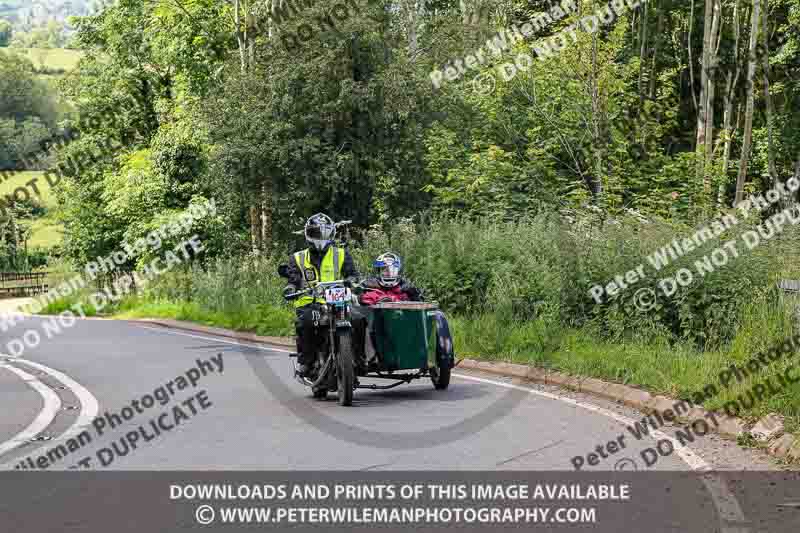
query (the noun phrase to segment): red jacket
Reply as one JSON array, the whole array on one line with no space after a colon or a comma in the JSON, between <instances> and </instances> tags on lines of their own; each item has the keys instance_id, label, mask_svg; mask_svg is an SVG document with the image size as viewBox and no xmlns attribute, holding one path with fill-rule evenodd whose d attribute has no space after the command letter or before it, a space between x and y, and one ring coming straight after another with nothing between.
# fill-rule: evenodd
<instances>
[{"instance_id":1,"label":"red jacket","mask_svg":"<svg viewBox=\"0 0 800 533\"><path fill-rule=\"evenodd\" d=\"M406 301L410 300L409 296L402 290L399 284L397 286L390 288L382 288L369 290L362 295L361 294L360 300L363 305L373 305L379 302L381 299L388 298L393 302Z\"/></svg>"}]
</instances>

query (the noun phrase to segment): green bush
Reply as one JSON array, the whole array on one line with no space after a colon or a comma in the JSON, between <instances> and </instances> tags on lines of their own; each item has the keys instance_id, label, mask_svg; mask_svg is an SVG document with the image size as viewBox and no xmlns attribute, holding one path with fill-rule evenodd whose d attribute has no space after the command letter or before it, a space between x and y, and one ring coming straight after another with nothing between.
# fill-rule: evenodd
<instances>
[{"instance_id":1,"label":"green bush","mask_svg":"<svg viewBox=\"0 0 800 533\"><path fill-rule=\"evenodd\" d=\"M435 300L452 316L460 316L465 343L485 353L519 354L555 352L568 331L583 329L598 339L610 342L687 342L700 349L716 350L738 339L752 304L768 310L778 304L773 282L788 268L782 257L797 249L798 233L794 228L748 252L739 240L739 256L700 277L694 263L728 240L737 239L755 224L742 222L687 255L673 261L656 273L646 257L674 238L691 235L694 229L663 222L644 223L633 220L602 221L583 216L566 223L560 216L544 215L514 224L482 220L436 220L421 226L402 220L388 231L376 226L366 231L351 249L363 275L369 274L374 257L390 249L404 256L407 275L424 290L427 300ZM205 322L257 330L259 321L269 321L267 329L273 332L291 323L291 308L284 303L280 292L286 282L277 275L277 265L287 257L221 258L161 276L142 295L143 301L156 305L192 304L181 312ZM594 284L604 284L644 263L647 276L642 281L598 304L589 293ZM667 298L659 292L658 280L674 276L682 267L695 272L696 280ZM636 307L634 300L640 289L650 289L658 295L654 308L645 312ZM785 324L764 319L757 322L764 328L773 323L781 332L790 331Z\"/></svg>"},{"instance_id":2,"label":"green bush","mask_svg":"<svg viewBox=\"0 0 800 533\"><path fill-rule=\"evenodd\" d=\"M252 331L265 335L288 335L293 333L292 321L294 315L290 307L283 303L282 292L285 282L277 276L277 259L248 257L227 259L218 258L202 267L194 262L190 268L168 272L157 278L135 299L127 299L117 308L118 312L128 316L149 316L189 320L226 328Z\"/></svg>"},{"instance_id":3,"label":"green bush","mask_svg":"<svg viewBox=\"0 0 800 533\"><path fill-rule=\"evenodd\" d=\"M593 326L598 335L610 339L668 337L674 340L685 339L710 349L734 339L744 304L756 300L766 304L775 300L774 281L785 268L780 258L797 248L798 232L793 228L749 252L739 237L756 223L740 221L728 231L656 272L646 257L674 239L692 235L695 229L663 221L644 223L633 218L607 222L587 216L575 216L571 224L554 215L544 215L515 224L481 220L437 220L419 227L404 221L387 231L375 226L363 235L364 245L354 249L358 264L368 266L376 255L390 249L404 256L407 275L448 312L469 316L493 316L502 321L539 321L544 331L552 328ZM598 304L589 293L595 284L603 285L644 263L645 279ZM739 256L701 277L694 263L728 240L738 239ZM682 267L695 273L695 281L666 298L657 284L664 277L674 277ZM640 289L652 289L657 295L656 307L644 313L635 306L635 297Z\"/></svg>"}]
</instances>

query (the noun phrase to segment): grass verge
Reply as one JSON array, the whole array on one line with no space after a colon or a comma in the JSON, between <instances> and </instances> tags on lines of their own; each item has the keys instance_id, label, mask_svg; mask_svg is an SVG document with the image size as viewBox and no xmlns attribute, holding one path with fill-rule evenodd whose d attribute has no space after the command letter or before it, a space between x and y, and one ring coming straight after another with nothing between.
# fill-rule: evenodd
<instances>
[{"instance_id":1,"label":"grass verge","mask_svg":"<svg viewBox=\"0 0 800 533\"><path fill-rule=\"evenodd\" d=\"M294 334L293 320L294 314L288 309L278 308L265 305L230 313L223 313L206 309L194 302L178 302L162 300L156 301L151 301L135 298L125 299L116 309L112 317L121 319L144 318L165 318L188 321L210 326L254 333L265 336L288 336Z\"/></svg>"},{"instance_id":2,"label":"grass verge","mask_svg":"<svg viewBox=\"0 0 800 533\"><path fill-rule=\"evenodd\" d=\"M710 383L718 387L719 393L702 405L708 409L720 409L756 384L784 372L792 363L781 360L741 381L725 387L720 386L719 374L733 363L742 364L755 355L792 335L790 303L784 302L773 305L751 304L743 315L736 337L726 348L707 351L698 349L691 341L672 343L665 337L651 335L646 338L606 340L589 326L579 329L566 329L540 321L508 321L491 314L477 317L451 316L450 321L456 345L456 356L533 365L581 376L593 377L639 387L652 392L689 400ZM272 305L254 306L232 312L222 312L208 309L196 302L155 300L139 297L128 297L104 312L115 318L168 318L270 336L288 336L293 334L293 310ZM774 411L785 416L787 432L800 430L800 383L767 398L740 413L746 419L754 420ZM45 309L43 313L60 313L86 297L77 296L56 301ZM98 313L92 306L83 306L89 316Z\"/></svg>"}]
</instances>

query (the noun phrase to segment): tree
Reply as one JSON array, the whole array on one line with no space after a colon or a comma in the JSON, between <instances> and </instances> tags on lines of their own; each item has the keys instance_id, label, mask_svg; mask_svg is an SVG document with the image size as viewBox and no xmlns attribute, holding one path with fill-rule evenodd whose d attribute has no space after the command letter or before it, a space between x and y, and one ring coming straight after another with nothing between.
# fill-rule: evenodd
<instances>
[{"instance_id":1,"label":"tree","mask_svg":"<svg viewBox=\"0 0 800 533\"><path fill-rule=\"evenodd\" d=\"M715 83L715 75L717 67L719 43L718 39L720 26L721 9L719 0L706 0L704 22L703 50L701 68L701 85L699 109L697 119L697 160L698 176L702 179L704 191L710 192L710 183L708 177L708 168L711 164L713 141Z\"/></svg>"},{"instance_id":2,"label":"tree","mask_svg":"<svg viewBox=\"0 0 800 533\"><path fill-rule=\"evenodd\" d=\"M195 0L185 3L185 10L174 2L119 2L96 15L77 19L77 42L85 52L79 68L66 76L59 85L66 97L76 104L76 111L67 124L78 138L60 150L57 172L61 177L59 197L66 228L64 246L67 256L79 263L116 250L127 232L136 232L178 209L186 207L192 199L203 194L201 176L204 171L206 142L203 129L190 122L190 109L195 101L203 98L216 81L215 76L219 66L231 49L230 32L216 23L222 19L225 6L215 0ZM97 159L93 164L75 168L69 161L90 155Z\"/></svg>"},{"instance_id":3,"label":"tree","mask_svg":"<svg viewBox=\"0 0 800 533\"><path fill-rule=\"evenodd\" d=\"M0 19L0 47L6 47L8 46L13 34L13 27L8 21Z\"/></svg>"},{"instance_id":4,"label":"tree","mask_svg":"<svg viewBox=\"0 0 800 533\"><path fill-rule=\"evenodd\" d=\"M761 0L753 0L750 29L750 40L748 60L747 86L747 99L745 115L744 136L736 185L734 206L742 201L744 192L744 185L746 178L752 143L754 104L754 87L755 73L758 62L756 51L760 25L761 27L760 12Z\"/></svg>"},{"instance_id":5,"label":"tree","mask_svg":"<svg viewBox=\"0 0 800 533\"><path fill-rule=\"evenodd\" d=\"M766 104L766 122L768 133L767 153L768 165L768 169L770 177L770 186L773 187L777 186L779 182L779 176L776 168L774 138L774 127L775 113L773 101L770 90L770 79L772 76L770 62L770 47L769 43L770 35L768 23L768 13L769 9L768 0L764 0L765 2L762 17L762 33L763 37L764 51L762 59L763 64L764 97Z\"/></svg>"},{"instance_id":6,"label":"tree","mask_svg":"<svg viewBox=\"0 0 800 533\"><path fill-rule=\"evenodd\" d=\"M44 48L48 49L65 47L67 39L63 23L50 20L47 24L33 28L29 31L25 32L16 31L9 45L18 48Z\"/></svg>"},{"instance_id":7,"label":"tree","mask_svg":"<svg viewBox=\"0 0 800 533\"><path fill-rule=\"evenodd\" d=\"M723 161L722 171L723 182L719 184L717 202L718 206L722 206L724 202L725 189L730 161L732 143L735 132L733 119L736 93L741 72L741 68L739 59L740 55L739 51L741 34L740 12L739 11L741 0L735 0L733 15L733 28L734 34L733 55L734 69L726 72L725 77L724 109L723 114L723 130L721 134L724 136ZM738 127L738 116L735 123Z\"/></svg>"},{"instance_id":8,"label":"tree","mask_svg":"<svg viewBox=\"0 0 800 533\"><path fill-rule=\"evenodd\" d=\"M54 99L48 86L35 77L33 66L27 59L14 54L0 52L0 170L13 169L39 169L37 160L41 153L41 143L52 135L56 129L57 114Z\"/></svg>"}]
</instances>

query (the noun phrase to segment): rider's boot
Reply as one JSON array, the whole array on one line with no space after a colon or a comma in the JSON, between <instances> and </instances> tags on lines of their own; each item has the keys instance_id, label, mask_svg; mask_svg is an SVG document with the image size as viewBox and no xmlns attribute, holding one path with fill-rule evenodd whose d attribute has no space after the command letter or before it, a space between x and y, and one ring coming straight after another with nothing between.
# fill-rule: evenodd
<instances>
[{"instance_id":1,"label":"rider's boot","mask_svg":"<svg viewBox=\"0 0 800 533\"><path fill-rule=\"evenodd\" d=\"M302 352L297 353L297 361L296 372L299 376L304 377L308 377L312 370L313 365L307 362L304 357Z\"/></svg>"}]
</instances>

